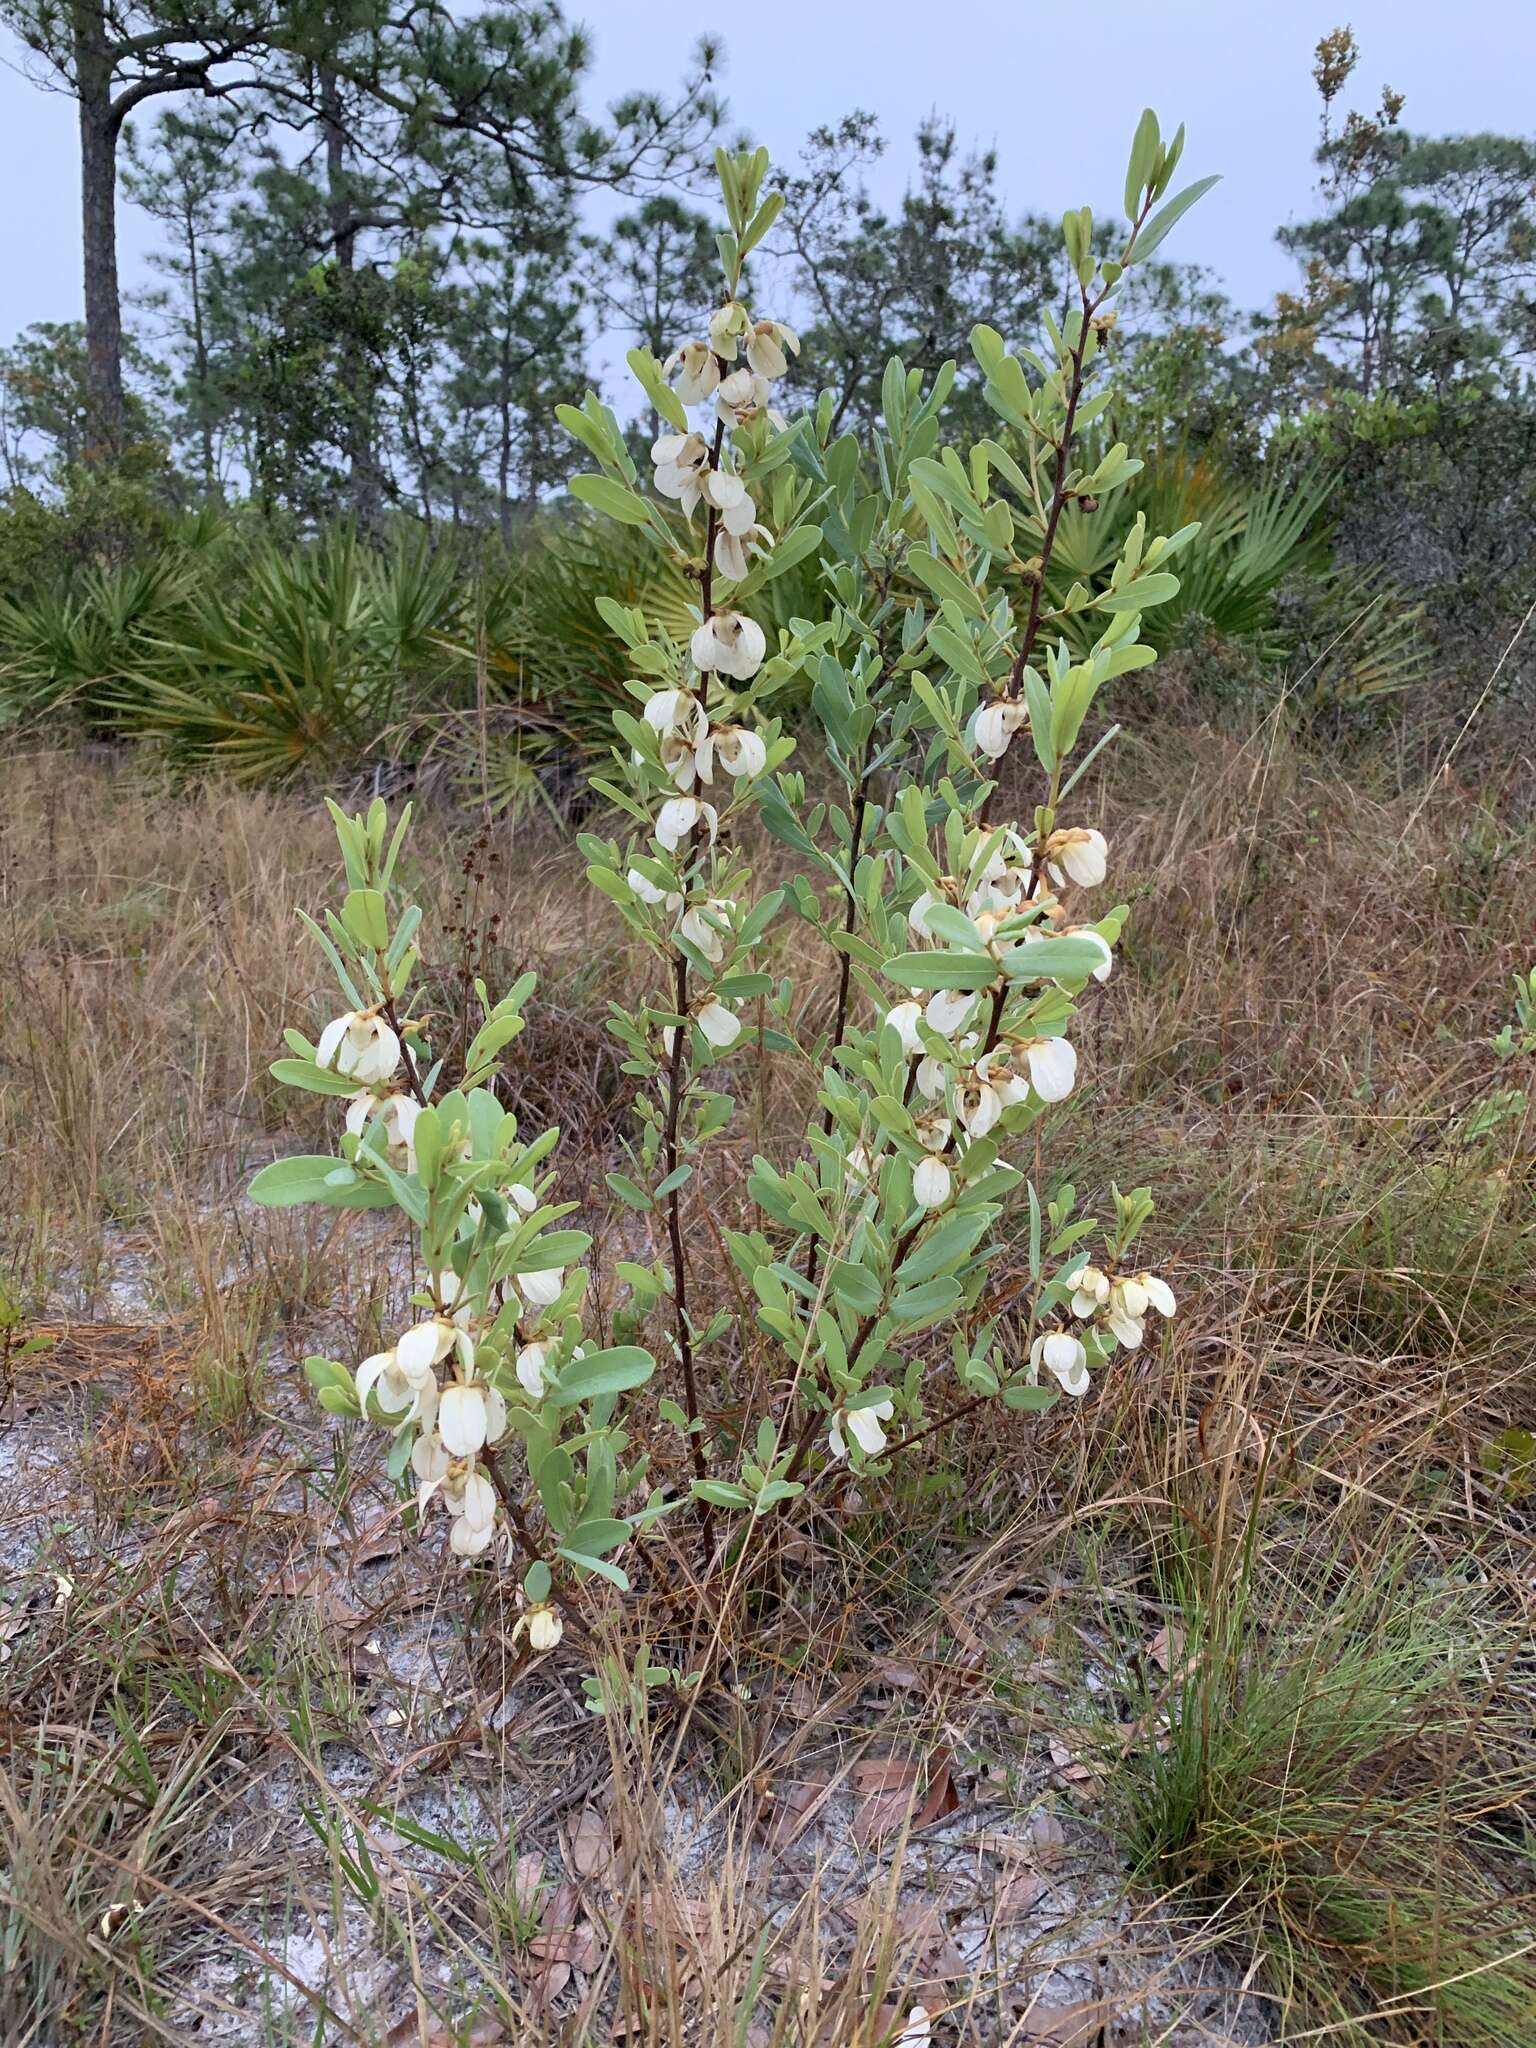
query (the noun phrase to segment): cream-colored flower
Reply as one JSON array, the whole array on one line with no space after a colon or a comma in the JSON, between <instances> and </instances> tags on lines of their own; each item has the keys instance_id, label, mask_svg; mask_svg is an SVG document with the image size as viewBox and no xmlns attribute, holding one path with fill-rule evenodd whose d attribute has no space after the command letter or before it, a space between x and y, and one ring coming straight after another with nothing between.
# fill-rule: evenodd
<instances>
[{"instance_id":1,"label":"cream-colored flower","mask_svg":"<svg viewBox=\"0 0 1536 2048\"><path fill-rule=\"evenodd\" d=\"M1089 1385L1086 1350L1082 1342L1065 1331L1052 1331L1036 1338L1031 1347L1031 1362L1037 1371L1042 1367L1053 1376L1068 1395L1080 1397L1087 1392Z\"/></svg>"},{"instance_id":2,"label":"cream-colored flower","mask_svg":"<svg viewBox=\"0 0 1536 2048\"><path fill-rule=\"evenodd\" d=\"M909 999L893 1006L886 1014L884 1024L897 1030L904 1052L909 1056L921 1055L924 1049L918 1028L923 1016L923 1007L918 1001Z\"/></svg>"},{"instance_id":3,"label":"cream-colored flower","mask_svg":"<svg viewBox=\"0 0 1536 2048\"><path fill-rule=\"evenodd\" d=\"M746 356L751 369L764 379L777 380L787 373L788 364L785 351L798 356L801 343L796 332L783 323L767 319L754 322L748 331L746 339Z\"/></svg>"},{"instance_id":4,"label":"cream-colored flower","mask_svg":"<svg viewBox=\"0 0 1536 2048\"><path fill-rule=\"evenodd\" d=\"M1054 1102L1066 1099L1075 1083L1077 1062L1075 1050L1065 1038L1034 1038L1026 1042L1022 1048L1031 1084L1035 1092L1043 1101Z\"/></svg>"},{"instance_id":5,"label":"cream-colored flower","mask_svg":"<svg viewBox=\"0 0 1536 2048\"><path fill-rule=\"evenodd\" d=\"M1108 1303L1111 1286L1110 1277L1101 1269L1090 1265L1083 1268L1076 1279L1070 1305L1072 1313L1079 1318L1093 1318Z\"/></svg>"},{"instance_id":6,"label":"cream-colored flower","mask_svg":"<svg viewBox=\"0 0 1536 2048\"><path fill-rule=\"evenodd\" d=\"M993 1129L1001 1117L1005 1106L1000 1091L978 1067L956 1085L955 1096L956 1117L972 1138L983 1138Z\"/></svg>"},{"instance_id":7,"label":"cream-colored flower","mask_svg":"<svg viewBox=\"0 0 1536 2048\"><path fill-rule=\"evenodd\" d=\"M328 1023L322 1032L317 1047L317 1065L368 1086L388 1081L396 1071L402 1053L398 1035L383 1017L371 1011L353 1011Z\"/></svg>"},{"instance_id":8,"label":"cream-colored flower","mask_svg":"<svg viewBox=\"0 0 1536 2048\"><path fill-rule=\"evenodd\" d=\"M392 1164L414 1171L413 1134L422 1107L412 1096L401 1094L379 1095L366 1090L349 1098L344 1125L351 1135L361 1138L376 1114L383 1113L386 1146Z\"/></svg>"},{"instance_id":9,"label":"cream-colored flower","mask_svg":"<svg viewBox=\"0 0 1536 2048\"><path fill-rule=\"evenodd\" d=\"M925 1008L925 1019L930 1029L947 1038L952 1037L969 1022L977 1006L978 998L975 992L961 989L939 989L931 995Z\"/></svg>"},{"instance_id":10,"label":"cream-colored flower","mask_svg":"<svg viewBox=\"0 0 1536 2048\"><path fill-rule=\"evenodd\" d=\"M421 1418L426 1404L436 1402L436 1382L429 1368L408 1373L401 1365L394 1350L369 1355L358 1367L355 1376L356 1396L365 1414L370 1393L396 1429Z\"/></svg>"},{"instance_id":11,"label":"cream-colored flower","mask_svg":"<svg viewBox=\"0 0 1536 2048\"><path fill-rule=\"evenodd\" d=\"M833 1458L842 1459L847 1455L846 1437L851 1437L866 1457L876 1457L885 1449L888 1439L882 1424L894 1416L894 1401L888 1397L854 1410L838 1409L832 1416L829 1431L829 1448Z\"/></svg>"},{"instance_id":12,"label":"cream-colored flower","mask_svg":"<svg viewBox=\"0 0 1536 2048\"><path fill-rule=\"evenodd\" d=\"M1014 827L1008 827L986 862L966 903L967 913L974 919L989 913L1006 915L1019 909L1029 898L1033 867L1032 847Z\"/></svg>"},{"instance_id":13,"label":"cream-colored flower","mask_svg":"<svg viewBox=\"0 0 1536 2048\"><path fill-rule=\"evenodd\" d=\"M913 1199L925 1210L934 1210L942 1207L949 1201L952 1185L952 1171L943 1157L931 1152L919 1161L913 1173Z\"/></svg>"},{"instance_id":14,"label":"cream-colored flower","mask_svg":"<svg viewBox=\"0 0 1536 2048\"><path fill-rule=\"evenodd\" d=\"M518 1381L530 1398L536 1401L543 1399L548 1386L547 1369L550 1356L555 1347L550 1340L530 1342L519 1349L515 1361L515 1371Z\"/></svg>"},{"instance_id":15,"label":"cream-colored flower","mask_svg":"<svg viewBox=\"0 0 1536 2048\"><path fill-rule=\"evenodd\" d=\"M752 524L739 531L722 521L716 532L713 549L713 559L716 570L724 578L732 582L744 582L752 566L748 553L749 546L765 554L772 548L772 536L767 528L759 524Z\"/></svg>"},{"instance_id":16,"label":"cream-colored flower","mask_svg":"<svg viewBox=\"0 0 1536 2048\"><path fill-rule=\"evenodd\" d=\"M636 868L632 867L626 872L626 880L630 888L641 901L652 906L665 905L672 910L680 909L684 899L680 892L669 891L653 883Z\"/></svg>"},{"instance_id":17,"label":"cream-colored flower","mask_svg":"<svg viewBox=\"0 0 1536 2048\"><path fill-rule=\"evenodd\" d=\"M490 1546L495 1534L496 1498L492 1481L476 1468L465 1479L455 1500L444 1488L444 1498L455 1516L450 1529L450 1548L454 1554L467 1559L481 1555Z\"/></svg>"},{"instance_id":18,"label":"cream-colored flower","mask_svg":"<svg viewBox=\"0 0 1536 2048\"><path fill-rule=\"evenodd\" d=\"M716 416L730 427L740 429L770 410L770 387L767 379L744 366L732 372L722 380L715 396Z\"/></svg>"},{"instance_id":19,"label":"cream-colored flower","mask_svg":"<svg viewBox=\"0 0 1536 2048\"><path fill-rule=\"evenodd\" d=\"M710 899L707 903L690 907L678 922L678 933L709 961L718 965L723 956L728 933L720 927L728 925L735 903L727 899Z\"/></svg>"},{"instance_id":20,"label":"cream-colored flower","mask_svg":"<svg viewBox=\"0 0 1536 2048\"><path fill-rule=\"evenodd\" d=\"M1173 1292L1163 1280L1149 1273L1117 1278L1111 1282L1103 1319L1107 1329L1125 1349L1138 1349L1145 1335L1145 1319L1150 1308L1167 1317L1174 1312L1176 1304Z\"/></svg>"},{"instance_id":21,"label":"cream-colored flower","mask_svg":"<svg viewBox=\"0 0 1536 2048\"><path fill-rule=\"evenodd\" d=\"M715 353L724 361L735 361L740 340L751 326L751 314L739 301L729 300L712 314L708 323L709 340Z\"/></svg>"},{"instance_id":22,"label":"cream-colored flower","mask_svg":"<svg viewBox=\"0 0 1536 2048\"><path fill-rule=\"evenodd\" d=\"M700 403L709 398L719 386L721 372L714 351L707 341L695 339L683 344L671 353L663 365L662 375L670 381L675 371L680 371L675 388L678 397L685 407Z\"/></svg>"},{"instance_id":23,"label":"cream-colored flower","mask_svg":"<svg viewBox=\"0 0 1536 2048\"><path fill-rule=\"evenodd\" d=\"M708 731L708 717L698 697L691 691L679 687L655 691L643 707L644 721L662 738L676 737L696 746Z\"/></svg>"},{"instance_id":24,"label":"cream-colored flower","mask_svg":"<svg viewBox=\"0 0 1536 2048\"><path fill-rule=\"evenodd\" d=\"M1096 887L1104 881L1107 873L1107 842L1103 833L1094 828L1067 828L1051 832L1046 842L1045 851L1048 874L1059 886L1069 881L1081 887Z\"/></svg>"},{"instance_id":25,"label":"cream-colored flower","mask_svg":"<svg viewBox=\"0 0 1536 2048\"><path fill-rule=\"evenodd\" d=\"M714 737L714 757L732 778L751 780L762 774L766 768L767 745L760 735L743 727L731 725L719 728Z\"/></svg>"},{"instance_id":26,"label":"cream-colored flower","mask_svg":"<svg viewBox=\"0 0 1536 2048\"><path fill-rule=\"evenodd\" d=\"M464 1383L454 1383L443 1389L439 1403L437 1429L445 1448L456 1457L471 1457L487 1444L494 1444L505 1432L507 1421L505 1401L499 1392L482 1379Z\"/></svg>"},{"instance_id":27,"label":"cream-colored flower","mask_svg":"<svg viewBox=\"0 0 1536 2048\"><path fill-rule=\"evenodd\" d=\"M691 640L691 655L701 673L718 672L740 681L749 680L762 664L766 653L766 640L762 627L745 615L732 611L716 611L696 629Z\"/></svg>"},{"instance_id":28,"label":"cream-colored flower","mask_svg":"<svg viewBox=\"0 0 1536 2048\"><path fill-rule=\"evenodd\" d=\"M685 516L691 518L701 498L709 472L709 448L702 435L691 432L664 435L652 444L651 454L654 467L653 481L658 492L681 503Z\"/></svg>"},{"instance_id":29,"label":"cream-colored flower","mask_svg":"<svg viewBox=\"0 0 1536 2048\"><path fill-rule=\"evenodd\" d=\"M529 1306L542 1309L552 1306L559 1297L564 1284L563 1269L557 1268L527 1273L521 1273L514 1276L516 1286Z\"/></svg>"},{"instance_id":30,"label":"cream-colored flower","mask_svg":"<svg viewBox=\"0 0 1536 2048\"><path fill-rule=\"evenodd\" d=\"M982 707L972 721L971 736L973 745L991 760L999 760L1006 753L1014 737L1028 722L1028 708L1018 700L998 697Z\"/></svg>"},{"instance_id":31,"label":"cream-colored flower","mask_svg":"<svg viewBox=\"0 0 1536 2048\"><path fill-rule=\"evenodd\" d=\"M397 1341L395 1355L400 1371L412 1380L427 1376L457 1347L462 1357L466 1347L473 1353L467 1332L449 1315L435 1315L405 1331Z\"/></svg>"},{"instance_id":32,"label":"cream-colored flower","mask_svg":"<svg viewBox=\"0 0 1536 2048\"><path fill-rule=\"evenodd\" d=\"M557 1611L549 1602L534 1602L515 1624L512 1634L514 1643L526 1632L530 1650L537 1655L545 1654L558 1646L563 1634L563 1624Z\"/></svg>"},{"instance_id":33,"label":"cream-colored flower","mask_svg":"<svg viewBox=\"0 0 1536 2048\"><path fill-rule=\"evenodd\" d=\"M740 1020L719 998L710 998L697 1013L696 1020L706 1040L717 1050L723 1050L734 1044L743 1029Z\"/></svg>"},{"instance_id":34,"label":"cream-colored flower","mask_svg":"<svg viewBox=\"0 0 1536 2048\"><path fill-rule=\"evenodd\" d=\"M667 852L675 852L680 844L701 826L707 829L709 839L712 843L718 833L718 815L713 806L692 796L680 796L665 801L658 812L655 827L655 836Z\"/></svg>"}]
</instances>

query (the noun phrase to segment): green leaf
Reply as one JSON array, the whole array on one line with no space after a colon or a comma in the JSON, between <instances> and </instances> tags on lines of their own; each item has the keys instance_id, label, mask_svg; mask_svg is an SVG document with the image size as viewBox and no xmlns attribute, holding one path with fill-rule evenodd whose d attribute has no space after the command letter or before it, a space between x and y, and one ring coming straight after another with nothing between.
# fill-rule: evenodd
<instances>
[{"instance_id":1,"label":"green leaf","mask_svg":"<svg viewBox=\"0 0 1536 2048\"><path fill-rule=\"evenodd\" d=\"M1153 215L1135 242L1127 258L1128 263L1141 262L1152 254L1183 214L1220 180L1219 175L1211 175L1188 187Z\"/></svg>"},{"instance_id":2,"label":"green leaf","mask_svg":"<svg viewBox=\"0 0 1536 2048\"><path fill-rule=\"evenodd\" d=\"M1138 577L1119 589L1103 592L1094 601L1097 609L1113 612L1142 611L1169 601L1180 589L1180 579L1172 574L1155 572Z\"/></svg>"},{"instance_id":3,"label":"green leaf","mask_svg":"<svg viewBox=\"0 0 1536 2048\"><path fill-rule=\"evenodd\" d=\"M563 1370L548 1397L556 1406L566 1406L633 1389L648 1382L655 1370L655 1361L648 1352L638 1346L621 1346L594 1352L570 1361Z\"/></svg>"},{"instance_id":4,"label":"green leaf","mask_svg":"<svg viewBox=\"0 0 1536 2048\"><path fill-rule=\"evenodd\" d=\"M247 1191L252 1200L264 1206L283 1207L315 1202L335 1207L368 1209L392 1207L394 1199L388 1187L372 1181L367 1181L330 1155L299 1155L270 1163L255 1175ZM351 1178L338 1179L338 1170Z\"/></svg>"},{"instance_id":5,"label":"green leaf","mask_svg":"<svg viewBox=\"0 0 1536 2048\"><path fill-rule=\"evenodd\" d=\"M572 478L569 488L574 497L624 524L639 526L649 524L651 514L646 502L636 494L614 480L600 475L585 473Z\"/></svg>"},{"instance_id":6,"label":"green leaf","mask_svg":"<svg viewBox=\"0 0 1536 2048\"><path fill-rule=\"evenodd\" d=\"M562 1548L566 1554L579 1553L585 1558L599 1558L616 1549L629 1540L633 1532L630 1521L617 1518L596 1517L582 1522L566 1535Z\"/></svg>"},{"instance_id":7,"label":"green leaf","mask_svg":"<svg viewBox=\"0 0 1536 2048\"><path fill-rule=\"evenodd\" d=\"M831 1265L827 1278L828 1288L834 1299L845 1304L861 1316L877 1311L883 1296L878 1276L867 1267L839 1260Z\"/></svg>"},{"instance_id":8,"label":"green leaf","mask_svg":"<svg viewBox=\"0 0 1536 2048\"><path fill-rule=\"evenodd\" d=\"M383 953L389 943L389 931L386 900L382 892L375 889L352 889L343 902L342 918L349 934L361 944Z\"/></svg>"},{"instance_id":9,"label":"green leaf","mask_svg":"<svg viewBox=\"0 0 1536 2048\"><path fill-rule=\"evenodd\" d=\"M902 953L886 961L882 971L888 978L906 987L921 989L959 988L979 989L989 984L997 975L997 964L986 954L955 951Z\"/></svg>"},{"instance_id":10,"label":"green leaf","mask_svg":"<svg viewBox=\"0 0 1536 2048\"><path fill-rule=\"evenodd\" d=\"M1143 196L1154 172L1161 137L1158 120L1154 111L1149 108L1143 111L1134 136L1127 173L1124 196L1126 219L1133 223L1139 214Z\"/></svg>"},{"instance_id":11,"label":"green leaf","mask_svg":"<svg viewBox=\"0 0 1536 2048\"><path fill-rule=\"evenodd\" d=\"M311 1061L300 1059L282 1059L273 1063L269 1070L273 1077L286 1085L321 1094L341 1096L349 1096L358 1092L358 1082L319 1067Z\"/></svg>"}]
</instances>

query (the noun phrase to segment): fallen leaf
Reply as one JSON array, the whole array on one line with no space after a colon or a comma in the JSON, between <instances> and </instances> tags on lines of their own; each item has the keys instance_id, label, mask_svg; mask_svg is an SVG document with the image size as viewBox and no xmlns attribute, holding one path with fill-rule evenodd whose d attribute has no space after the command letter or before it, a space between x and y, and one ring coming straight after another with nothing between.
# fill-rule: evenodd
<instances>
[{"instance_id":1,"label":"fallen leaf","mask_svg":"<svg viewBox=\"0 0 1536 2048\"><path fill-rule=\"evenodd\" d=\"M1023 2039L1038 2044L1038 2048L1098 2048L1114 2015L1114 2009L1106 2000L1095 2000L1062 2007L1035 2006L1023 2015Z\"/></svg>"},{"instance_id":2,"label":"fallen leaf","mask_svg":"<svg viewBox=\"0 0 1536 2048\"><path fill-rule=\"evenodd\" d=\"M570 1868L579 1876L602 1884L611 1873L615 1851L609 1820L589 1801L583 1808L567 1837L567 1855Z\"/></svg>"},{"instance_id":3,"label":"fallen leaf","mask_svg":"<svg viewBox=\"0 0 1536 2048\"><path fill-rule=\"evenodd\" d=\"M800 1781L779 1783L772 1788L772 1812L765 1826L765 1839L769 1847L778 1850L787 1849L823 1806L830 1790L830 1776L825 1772L817 1772Z\"/></svg>"},{"instance_id":4,"label":"fallen leaf","mask_svg":"<svg viewBox=\"0 0 1536 2048\"><path fill-rule=\"evenodd\" d=\"M852 1767L851 1777L855 1800L852 1828L854 1840L862 1846L900 1827L915 1809L920 1773L918 1762L912 1758L865 1759Z\"/></svg>"}]
</instances>

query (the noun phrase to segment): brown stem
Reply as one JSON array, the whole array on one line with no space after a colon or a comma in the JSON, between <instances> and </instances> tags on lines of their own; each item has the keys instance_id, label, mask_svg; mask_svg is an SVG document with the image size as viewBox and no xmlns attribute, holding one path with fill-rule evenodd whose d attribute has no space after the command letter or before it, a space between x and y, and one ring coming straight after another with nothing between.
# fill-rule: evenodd
<instances>
[{"instance_id":1,"label":"brown stem","mask_svg":"<svg viewBox=\"0 0 1536 2048\"><path fill-rule=\"evenodd\" d=\"M541 1554L529 1527L521 1505L512 1493L510 1487L494 1453L487 1450L485 1462L494 1488L523 1551L531 1563L541 1562Z\"/></svg>"},{"instance_id":2,"label":"brown stem","mask_svg":"<svg viewBox=\"0 0 1536 2048\"><path fill-rule=\"evenodd\" d=\"M667 1224L671 1260L676 1329L689 1423L697 1424L700 1414L687 1301L687 1273L681 1221L681 1188L674 1186L668 1195ZM662 1156L667 1177L673 1176L678 1166L678 1136L684 1081L683 1048L688 1026L688 964L682 953L674 955L674 1005L681 1021L674 1030L668 1069L668 1092ZM700 1434L696 1428L689 1430L695 1476L701 1480L707 1478L707 1463Z\"/></svg>"},{"instance_id":3,"label":"brown stem","mask_svg":"<svg viewBox=\"0 0 1536 2048\"><path fill-rule=\"evenodd\" d=\"M396 1035L399 1042L411 1093L418 1105L424 1108L428 1106L428 1100L424 1091L414 1057L405 1039L404 1032L397 1013L394 998L392 994L385 997L380 1007L387 1022Z\"/></svg>"}]
</instances>

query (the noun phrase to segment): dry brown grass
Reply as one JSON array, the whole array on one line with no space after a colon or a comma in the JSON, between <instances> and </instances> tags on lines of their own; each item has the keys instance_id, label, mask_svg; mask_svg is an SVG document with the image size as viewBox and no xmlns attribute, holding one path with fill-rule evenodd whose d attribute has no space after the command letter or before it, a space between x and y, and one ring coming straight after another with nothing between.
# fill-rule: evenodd
<instances>
[{"instance_id":1,"label":"dry brown grass","mask_svg":"<svg viewBox=\"0 0 1536 2048\"><path fill-rule=\"evenodd\" d=\"M401 1297L399 1246L371 1220L252 1210L238 1192L257 1163L320 1135L322 1114L267 1083L283 1022L319 1016L326 982L292 915L331 890L334 842L317 800L167 789L110 762L38 755L0 776L0 1171L11 1427L0 1702L11 1771L0 1797L0 2012L6 2042L161 2040L881 2044L920 1995L949 2043L1331 2038L1484 2047L1440 1999L1339 1960L1340 2015L1274 1964L1274 1891L1102 1888L1119 1867L1110 1794L1176 1705L1149 1649L1161 1627L1240 1682L1252 1645L1233 1653L1209 1591L1249 1571L1260 1643L1408 1553L1418 1588L1476 1588L1483 1681L1444 1703L1467 1757L1494 1783L1510 1864L1479 1834L1478 1871L1519 1902L1522 1712L1530 1719L1531 1499L1486 1454L1534 1409L1533 1156L1525 1118L1470 1139L1464 1116L1504 1076L1485 1047L1536 934L1531 828L1512 797L1401 776L1383 756L1330 764L1282 737L1181 730L1129 748L1091 805L1105 816L1135 918L1084 1045L1086 1085L1052 1141L1087 1194L1146 1179L1160 1198L1149 1244L1176 1268L1182 1313L1164 1347L1118 1366L1086 1409L957 1429L943 1459L868 1489L826 1488L803 1527L706 1590L692 1545L669 1538L623 1614L593 1595L556 1664L527 1670L496 1587L467 1583L401 1534L370 1440L323 1426L293 1372L307 1342L366 1348ZM522 1114L563 1125L566 1191L587 1206L602 1313L613 1311L612 1261L637 1249L599 1195L626 1129L625 1090L601 1015L634 966L569 847L546 827L479 838L457 818L428 813L416 834L414 886L451 930L432 985L450 1014L466 958L498 982L534 965L542 985L512 1079ZM1385 1756L1406 1814L1440 1799L1448 1864L1469 1853L1462 1781L1405 1740ZM734 1159L782 1142L815 1077L745 1073ZM729 1160L689 1213L701 1284L730 1299L714 1221L742 1199ZM714 1410L727 1422L764 1365L747 1321ZM615 1700L606 1718L586 1713L579 1680L597 1669ZM676 1675L629 1701L636 1660ZM877 1828L866 1810L881 1773L898 1791ZM1447 1970L1467 1953L1447 1911Z\"/></svg>"}]
</instances>

